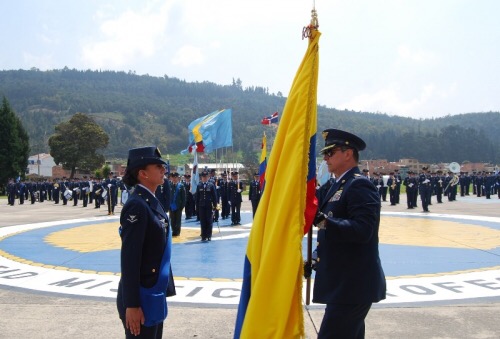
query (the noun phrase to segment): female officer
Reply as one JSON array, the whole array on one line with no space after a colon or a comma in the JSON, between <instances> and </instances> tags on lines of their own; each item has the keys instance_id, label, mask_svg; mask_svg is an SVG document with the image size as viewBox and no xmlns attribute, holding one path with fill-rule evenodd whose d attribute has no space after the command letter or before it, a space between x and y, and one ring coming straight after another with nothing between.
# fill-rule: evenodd
<instances>
[{"instance_id":1,"label":"female officer","mask_svg":"<svg viewBox=\"0 0 500 339\"><path fill-rule=\"evenodd\" d=\"M153 146L133 149L129 150L127 166L123 180L126 185L135 187L134 191L125 204L121 212L120 221L120 235L122 240L121 255L121 277L118 288L117 303L118 312L125 329L126 338L162 338L163 322L166 318L167 314L166 296L176 295L172 273L170 266L171 240L168 217L154 194L157 186L163 183L166 163L162 159L158 148Z\"/></svg>"}]
</instances>

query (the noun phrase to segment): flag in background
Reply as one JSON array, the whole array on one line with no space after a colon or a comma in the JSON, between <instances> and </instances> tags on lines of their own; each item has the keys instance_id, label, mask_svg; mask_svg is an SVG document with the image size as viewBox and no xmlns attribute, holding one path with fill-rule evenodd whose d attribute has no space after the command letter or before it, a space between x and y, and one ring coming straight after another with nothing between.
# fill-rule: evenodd
<instances>
[{"instance_id":1,"label":"flag in background","mask_svg":"<svg viewBox=\"0 0 500 339\"><path fill-rule=\"evenodd\" d=\"M261 120L261 124L266 125L277 124L278 122L278 112L274 112L271 116L268 116L264 118Z\"/></svg>"},{"instance_id":2,"label":"flag in background","mask_svg":"<svg viewBox=\"0 0 500 339\"><path fill-rule=\"evenodd\" d=\"M317 124L317 111L318 45L320 32L314 29L311 34L307 51L294 79L283 113L267 166L265 187L254 220L248 243L244 266L243 282L235 328L235 338L298 338L304 336L304 328L302 304L302 285L303 273L302 240L305 232L310 226L309 221L312 210L316 211L317 205L315 198L315 152Z\"/></svg>"},{"instance_id":3,"label":"flag in background","mask_svg":"<svg viewBox=\"0 0 500 339\"><path fill-rule=\"evenodd\" d=\"M188 127L189 133L189 147L185 150L181 151L182 155L192 151L194 145L197 146L196 151L200 153L202 152L209 153L216 149L224 147L228 147L232 146L232 109L226 109L222 110L216 111L197 119L190 123Z\"/></svg>"},{"instance_id":4,"label":"flag in background","mask_svg":"<svg viewBox=\"0 0 500 339\"><path fill-rule=\"evenodd\" d=\"M261 190L263 190L265 181L265 175L267 164L267 139L265 133L264 134L262 140L260 161L259 170L259 182Z\"/></svg>"},{"instance_id":5,"label":"flag in background","mask_svg":"<svg viewBox=\"0 0 500 339\"><path fill-rule=\"evenodd\" d=\"M194 154L193 167L191 175L191 182L190 193L195 194L196 192L197 186L199 182L198 163L196 148L196 145L194 145L192 153Z\"/></svg>"}]
</instances>

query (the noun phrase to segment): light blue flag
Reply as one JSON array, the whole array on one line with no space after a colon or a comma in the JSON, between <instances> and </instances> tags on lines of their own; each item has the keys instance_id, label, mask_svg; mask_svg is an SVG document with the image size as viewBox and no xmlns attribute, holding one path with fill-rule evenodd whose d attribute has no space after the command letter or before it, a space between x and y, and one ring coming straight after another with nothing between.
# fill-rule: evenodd
<instances>
[{"instance_id":1,"label":"light blue flag","mask_svg":"<svg viewBox=\"0 0 500 339\"><path fill-rule=\"evenodd\" d=\"M224 147L229 147L233 145L232 140L232 109L225 109L223 110L216 111L197 119L190 123L188 127L189 133L189 147L180 153L185 154L192 151L193 148L196 144L196 152L200 153L202 152L209 153L216 149Z\"/></svg>"}]
</instances>

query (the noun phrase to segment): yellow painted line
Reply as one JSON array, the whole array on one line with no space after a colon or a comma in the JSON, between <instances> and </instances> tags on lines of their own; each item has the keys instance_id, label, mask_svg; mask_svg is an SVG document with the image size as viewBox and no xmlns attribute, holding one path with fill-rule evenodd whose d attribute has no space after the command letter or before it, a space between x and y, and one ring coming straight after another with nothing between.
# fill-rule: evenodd
<instances>
[{"instance_id":1,"label":"yellow painted line","mask_svg":"<svg viewBox=\"0 0 500 339\"><path fill-rule=\"evenodd\" d=\"M478 225L468 224L451 221L438 220L423 218L417 218L411 219L400 217L381 217L379 237L380 237L380 243L386 244L428 247L434 247L489 250L500 247L500 230Z\"/></svg>"}]
</instances>

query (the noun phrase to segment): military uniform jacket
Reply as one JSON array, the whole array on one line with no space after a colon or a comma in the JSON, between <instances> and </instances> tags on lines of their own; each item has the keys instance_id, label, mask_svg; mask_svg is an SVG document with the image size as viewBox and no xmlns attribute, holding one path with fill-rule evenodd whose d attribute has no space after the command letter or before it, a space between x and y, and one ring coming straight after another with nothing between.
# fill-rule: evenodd
<instances>
[{"instance_id":1,"label":"military uniform jacket","mask_svg":"<svg viewBox=\"0 0 500 339\"><path fill-rule=\"evenodd\" d=\"M255 180L254 180L250 183L249 196L249 200L253 201L257 201L260 199L261 195L260 182Z\"/></svg>"},{"instance_id":2,"label":"military uniform jacket","mask_svg":"<svg viewBox=\"0 0 500 339\"><path fill-rule=\"evenodd\" d=\"M205 183L202 182L198 183L196 193L196 200L197 206L206 208L208 207L212 208L216 208L217 202L216 187L210 182L208 181Z\"/></svg>"},{"instance_id":3,"label":"military uniform jacket","mask_svg":"<svg viewBox=\"0 0 500 339\"><path fill-rule=\"evenodd\" d=\"M368 179L360 175L358 167L354 167L343 176L340 181L333 183L323 199L319 203L319 210L328 216L325 222L325 228L318 231L318 239L316 273L313 297L313 302L325 303L360 304L375 302L385 299L386 291L386 281L379 257L378 244L379 244L380 198L376 188Z\"/></svg>"},{"instance_id":4,"label":"military uniform jacket","mask_svg":"<svg viewBox=\"0 0 500 339\"><path fill-rule=\"evenodd\" d=\"M236 180L231 180L228 184L228 191L229 195L228 200L233 204L241 203L242 201L242 193L237 191L239 190L243 191L244 189L244 185L240 180L234 181Z\"/></svg>"},{"instance_id":5,"label":"military uniform jacket","mask_svg":"<svg viewBox=\"0 0 500 339\"><path fill-rule=\"evenodd\" d=\"M156 283L163 254L168 238L171 234L169 230L169 221L167 216L156 197L144 187L138 185L125 204L121 213L120 220L121 230L120 235L122 240L121 255L121 277L118 290L118 298L117 303L120 316L124 317L126 307L140 307L140 286L150 288ZM167 296L175 292L172 272L170 269L169 284L167 291Z\"/></svg>"}]
</instances>

